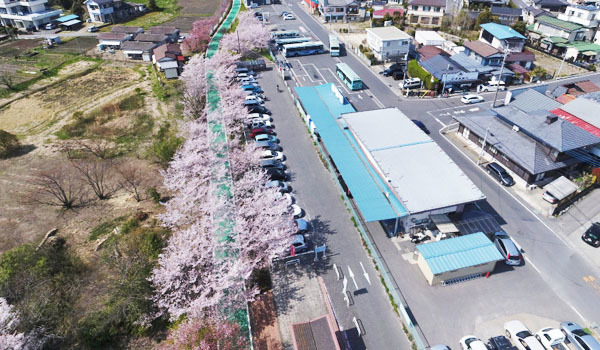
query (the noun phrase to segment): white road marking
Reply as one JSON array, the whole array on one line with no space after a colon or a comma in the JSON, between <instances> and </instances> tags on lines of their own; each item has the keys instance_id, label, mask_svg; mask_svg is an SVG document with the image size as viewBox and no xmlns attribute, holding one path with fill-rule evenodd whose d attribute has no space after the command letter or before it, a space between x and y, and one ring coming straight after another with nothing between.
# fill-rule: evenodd
<instances>
[{"instance_id":1,"label":"white road marking","mask_svg":"<svg viewBox=\"0 0 600 350\"><path fill-rule=\"evenodd\" d=\"M565 303L580 317L583 322L584 320L584 324L588 324L588 323L585 317L574 307L569 303L567 302Z\"/></svg>"},{"instance_id":2,"label":"white road marking","mask_svg":"<svg viewBox=\"0 0 600 350\"><path fill-rule=\"evenodd\" d=\"M441 120L436 117L433 117L438 123L442 125L442 127L446 127L447 125L442 122Z\"/></svg>"},{"instance_id":3,"label":"white road marking","mask_svg":"<svg viewBox=\"0 0 600 350\"><path fill-rule=\"evenodd\" d=\"M463 110L458 110L453 112L455 114L463 114L466 112Z\"/></svg>"},{"instance_id":4,"label":"white road marking","mask_svg":"<svg viewBox=\"0 0 600 350\"><path fill-rule=\"evenodd\" d=\"M361 99L363 99L363 97L359 94L357 94L357 97Z\"/></svg>"},{"instance_id":5,"label":"white road marking","mask_svg":"<svg viewBox=\"0 0 600 350\"><path fill-rule=\"evenodd\" d=\"M299 31L305 33L308 31L302 26L299 26Z\"/></svg>"},{"instance_id":6,"label":"white road marking","mask_svg":"<svg viewBox=\"0 0 600 350\"><path fill-rule=\"evenodd\" d=\"M469 109L470 112L475 112L481 110L477 107Z\"/></svg>"},{"instance_id":7,"label":"white road marking","mask_svg":"<svg viewBox=\"0 0 600 350\"><path fill-rule=\"evenodd\" d=\"M542 275L541 271L538 269L528 257L524 257L524 258L528 263L529 264L538 272L538 274Z\"/></svg>"}]
</instances>

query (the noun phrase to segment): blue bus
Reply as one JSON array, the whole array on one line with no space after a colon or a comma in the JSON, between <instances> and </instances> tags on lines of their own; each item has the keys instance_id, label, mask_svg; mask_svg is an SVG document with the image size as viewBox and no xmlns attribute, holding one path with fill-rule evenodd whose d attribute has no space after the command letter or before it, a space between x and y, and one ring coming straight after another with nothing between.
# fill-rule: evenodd
<instances>
[{"instance_id":1,"label":"blue bus","mask_svg":"<svg viewBox=\"0 0 600 350\"><path fill-rule=\"evenodd\" d=\"M336 72L341 81L347 85L351 90L358 90L363 88L362 79L345 63L337 63L336 66Z\"/></svg>"},{"instance_id":2,"label":"blue bus","mask_svg":"<svg viewBox=\"0 0 600 350\"><path fill-rule=\"evenodd\" d=\"M297 37L293 38L288 38L276 39L275 41L277 45L281 48L284 45L292 44L309 42L313 40L312 38L308 37Z\"/></svg>"},{"instance_id":3,"label":"blue bus","mask_svg":"<svg viewBox=\"0 0 600 350\"><path fill-rule=\"evenodd\" d=\"M283 48L283 53L285 57L302 56L307 55L320 54L325 53L325 51L323 43L319 41L315 42L309 42L303 43L284 45Z\"/></svg>"},{"instance_id":4,"label":"blue bus","mask_svg":"<svg viewBox=\"0 0 600 350\"><path fill-rule=\"evenodd\" d=\"M271 40L299 37L299 31L294 30L291 30L287 31L279 31L271 32L270 34Z\"/></svg>"}]
</instances>

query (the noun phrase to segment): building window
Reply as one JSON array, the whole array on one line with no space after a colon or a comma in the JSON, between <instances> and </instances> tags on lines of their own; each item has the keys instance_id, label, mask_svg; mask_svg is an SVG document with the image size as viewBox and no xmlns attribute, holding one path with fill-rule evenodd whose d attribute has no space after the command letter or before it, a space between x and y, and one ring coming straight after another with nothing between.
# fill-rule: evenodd
<instances>
[{"instance_id":1,"label":"building window","mask_svg":"<svg viewBox=\"0 0 600 350\"><path fill-rule=\"evenodd\" d=\"M336 12L342 12L345 10L342 8L336 8Z\"/></svg>"},{"instance_id":2,"label":"building window","mask_svg":"<svg viewBox=\"0 0 600 350\"><path fill-rule=\"evenodd\" d=\"M595 18L595 14L592 14L590 18L590 20L594 20Z\"/></svg>"},{"instance_id":3,"label":"building window","mask_svg":"<svg viewBox=\"0 0 600 350\"><path fill-rule=\"evenodd\" d=\"M433 8L434 12L440 12L440 7L435 7Z\"/></svg>"},{"instance_id":4,"label":"building window","mask_svg":"<svg viewBox=\"0 0 600 350\"><path fill-rule=\"evenodd\" d=\"M439 19L438 17L434 17L433 19L432 17L432 23L433 25L437 25L439 23Z\"/></svg>"},{"instance_id":5,"label":"building window","mask_svg":"<svg viewBox=\"0 0 600 350\"><path fill-rule=\"evenodd\" d=\"M490 152L495 155L499 152L498 151L495 147L491 146L490 145L489 150Z\"/></svg>"},{"instance_id":6,"label":"building window","mask_svg":"<svg viewBox=\"0 0 600 350\"><path fill-rule=\"evenodd\" d=\"M413 4L411 8L413 11L417 11L418 10L418 6L414 5Z\"/></svg>"},{"instance_id":7,"label":"building window","mask_svg":"<svg viewBox=\"0 0 600 350\"><path fill-rule=\"evenodd\" d=\"M577 16L579 18L581 18L582 14L583 13L578 13Z\"/></svg>"},{"instance_id":8,"label":"building window","mask_svg":"<svg viewBox=\"0 0 600 350\"><path fill-rule=\"evenodd\" d=\"M478 143L482 145L483 145L484 141L482 138L478 137Z\"/></svg>"},{"instance_id":9,"label":"building window","mask_svg":"<svg viewBox=\"0 0 600 350\"><path fill-rule=\"evenodd\" d=\"M431 10L431 6L423 6L423 11L429 12Z\"/></svg>"},{"instance_id":10,"label":"building window","mask_svg":"<svg viewBox=\"0 0 600 350\"><path fill-rule=\"evenodd\" d=\"M571 16L574 15L574 11L569 11L569 15Z\"/></svg>"},{"instance_id":11,"label":"building window","mask_svg":"<svg viewBox=\"0 0 600 350\"><path fill-rule=\"evenodd\" d=\"M509 160L503 153L502 158L503 159L507 162L509 162Z\"/></svg>"},{"instance_id":12,"label":"building window","mask_svg":"<svg viewBox=\"0 0 600 350\"><path fill-rule=\"evenodd\" d=\"M419 17L417 16L412 16L410 22L414 24L418 23Z\"/></svg>"}]
</instances>

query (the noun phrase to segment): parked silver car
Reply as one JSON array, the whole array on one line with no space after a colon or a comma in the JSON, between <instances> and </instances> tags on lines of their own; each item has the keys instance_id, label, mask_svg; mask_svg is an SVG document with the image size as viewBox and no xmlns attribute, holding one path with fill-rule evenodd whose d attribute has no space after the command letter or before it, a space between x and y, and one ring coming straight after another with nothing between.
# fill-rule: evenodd
<instances>
[{"instance_id":1,"label":"parked silver car","mask_svg":"<svg viewBox=\"0 0 600 350\"><path fill-rule=\"evenodd\" d=\"M494 234L494 243L500 253L504 256L506 265L521 265L522 259L521 254L518 248L515 244L505 232L499 231Z\"/></svg>"},{"instance_id":2,"label":"parked silver car","mask_svg":"<svg viewBox=\"0 0 600 350\"><path fill-rule=\"evenodd\" d=\"M568 340L574 345L576 349L581 350L600 350L600 343L591 335L586 332L582 327L577 324L573 322L564 322L560 324L560 329L564 332Z\"/></svg>"}]
</instances>

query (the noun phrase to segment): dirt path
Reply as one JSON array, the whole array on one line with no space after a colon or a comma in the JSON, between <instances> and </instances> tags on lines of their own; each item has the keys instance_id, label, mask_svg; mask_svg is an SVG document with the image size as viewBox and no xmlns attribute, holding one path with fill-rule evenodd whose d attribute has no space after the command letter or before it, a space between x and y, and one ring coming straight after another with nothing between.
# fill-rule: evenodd
<instances>
[{"instance_id":1,"label":"dirt path","mask_svg":"<svg viewBox=\"0 0 600 350\"><path fill-rule=\"evenodd\" d=\"M250 306L250 315L252 331L254 338L254 345L256 349L267 350L282 350L283 348L276 316L275 311L276 310L273 295L270 291L265 294L259 296Z\"/></svg>"}]
</instances>

